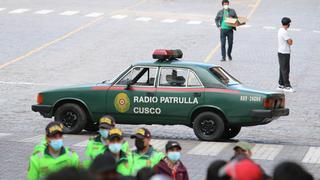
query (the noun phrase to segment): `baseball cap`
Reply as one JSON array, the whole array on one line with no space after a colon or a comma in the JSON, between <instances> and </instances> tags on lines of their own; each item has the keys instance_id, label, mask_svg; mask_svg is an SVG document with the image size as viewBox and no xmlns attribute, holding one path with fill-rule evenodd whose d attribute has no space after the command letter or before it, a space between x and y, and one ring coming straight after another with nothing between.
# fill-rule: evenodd
<instances>
[{"instance_id":1,"label":"baseball cap","mask_svg":"<svg viewBox=\"0 0 320 180\"><path fill-rule=\"evenodd\" d=\"M252 149L253 148L252 145L247 142L243 141L238 141L240 142L236 143L233 149L236 150L234 149L240 148L247 151Z\"/></svg>"},{"instance_id":2,"label":"baseball cap","mask_svg":"<svg viewBox=\"0 0 320 180\"><path fill-rule=\"evenodd\" d=\"M101 117L99 121L99 127L104 127L102 128L110 129L114 127L115 125L115 121L113 117L109 115L104 115L106 116Z\"/></svg>"},{"instance_id":3,"label":"baseball cap","mask_svg":"<svg viewBox=\"0 0 320 180\"><path fill-rule=\"evenodd\" d=\"M166 152L167 151L172 148L177 147L181 150L182 149L180 145L177 141L168 141L165 147Z\"/></svg>"},{"instance_id":4,"label":"baseball cap","mask_svg":"<svg viewBox=\"0 0 320 180\"><path fill-rule=\"evenodd\" d=\"M110 128L108 135L108 139L111 140L115 138L123 139L121 138L123 138L123 134L121 130L117 128L112 128L111 130Z\"/></svg>"},{"instance_id":5,"label":"baseball cap","mask_svg":"<svg viewBox=\"0 0 320 180\"><path fill-rule=\"evenodd\" d=\"M145 128L139 128L135 133L134 135L131 135L131 138L137 138L142 139L147 138L151 138L151 134L149 130Z\"/></svg>"},{"instance_id":6,"label":"baseball cap","mask_svg":"<svg viewBox=\"0 0 320 180\"><path fill-rule=\"evenodd\" d=\"M254 162L249 159L244 159L246 160L236 161L232 161L226 165L225 170L225 174L230 177L234 179L241 180L246 180L250 179L259 180L263 180L263 174L261 169L259 165L255 164Z\"/></svg>"},{"instance_id":7,"label":"baseball cap","mask_svg":"<svg viewBox=\"0 0 320 180\"><path fill-rule=\"evenodd\" d=\"M89 169L92 173L97 174L95 173L100 173L111 172L116 170L117 164L115 158L109 152L107 153L101 154L96 157L93 161Z\"/></svg>"},{"instance_id":8,"label":"baseball cap","mask_svg":"<svg viewBox=\"0 0 320 180\"><path fill-rule=\"evenodd\" d=\"M59 122L53 121L55 122L51 122L47 125L45 131L46 129L46 135L48 136L52 136L58 133L63 134L63 124Z\"/></svg>"}]
</instances>

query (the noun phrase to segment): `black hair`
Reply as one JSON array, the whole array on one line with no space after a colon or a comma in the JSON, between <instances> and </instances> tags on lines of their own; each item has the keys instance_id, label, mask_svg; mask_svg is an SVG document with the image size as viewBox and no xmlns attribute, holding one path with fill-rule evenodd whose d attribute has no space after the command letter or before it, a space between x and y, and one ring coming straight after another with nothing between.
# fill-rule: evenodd
<instances>
[{"instance_id":1,"label":"black hair","mask_svg":"<svg viewBox=\"0 0 320 180\"><path fill-rule=\"evenodd\" d=\"M137 180L149 180L152 176L156 174L156 173L153 169L146 167L141 169L137 172L136 179Z\"/></svg>"},{"instance_id":2,"label":"black hair","mask_svg":"<svg viewBox=\"0 0 320 180\"><path fill-rule=\"evenodd\" d=\"M287 17L283 17L281 21L282 25L287 25L291 23L291 19Z\"/></svg>"},{"instance_id":3,"label":"black hair","mask_svg":"<svg viewBox=\"0 0 320 180\"><path fill-rule=\"evenodd\" d=\"M230 178L226 176L220 177L219 176L219 170L227 164L227 162L223 160L217 160L213 162L209 165L209 166L207 170L207 175L206 179L209 180L229 180Z\"/></svg>"},{"instance_id":4,"label":"black hair","mask_svg":"<svg viewBox=\"0 0 320 180\"><path fill-rule=\"evenodd\" d=\"M277 165L274 171L273 178L275 180L312 180L314 179L312 175L309 173L302 167L296 163L292 162L284 162Z\"/></svg>"},{"instance_id":5,"label":"black hair","mask_svg":"<svg viewBox=\"0 0 320 180\"><path fill-rule=\"evenodd\" d=\"M225 3L229 3L229 0L222 0L222 5Z\"/></svg>"},{"instance_id":6,"label":"black hair","mask_svg":"<svg viewBox=\"0 0 320 180\"><path fill-rule=\"evenodd\" d=\"M90 176L89 173L83 170L80 170L74 167L68 167L61 169L61 170L51 174L45 179L48 180L94 180L93 177Z\"/></svg>"}]
</instances>

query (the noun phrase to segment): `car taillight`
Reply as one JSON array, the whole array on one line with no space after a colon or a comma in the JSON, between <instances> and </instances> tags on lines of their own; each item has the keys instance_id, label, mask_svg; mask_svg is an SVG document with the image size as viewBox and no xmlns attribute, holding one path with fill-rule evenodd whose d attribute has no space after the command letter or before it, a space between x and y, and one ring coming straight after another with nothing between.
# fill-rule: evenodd
<instances>
[{"instance_id":1,"label":"car taillight","mask_svg":"<svg viewBox=\"0 0 320 180\"><path fill-rule=\"evenodd\" d=\"M275 100L271 98L268 98L264 99L264 107L267 108L273 108L274 106Z\"/></svg>"},{"instance_id":2,"label":"car taillight","mask_svg":"<svg viewBox=\"0 0 320 180\"><path fill-rule=\"evenodd\" d=\"M281 98L280 101L281 99L280 107L283 108L285 107L285 98Z\"/></svg>"},{"instance_id":3,"label":"car taillight","mask_svg":"<svg viewBox=\"0 0 320 180\"><path fill-rule=\"evenodd\" d=\"M37 102L38 104L42 104L43 102L43 96L40 92L37 97Z\"/></svg>"}]
</instances>

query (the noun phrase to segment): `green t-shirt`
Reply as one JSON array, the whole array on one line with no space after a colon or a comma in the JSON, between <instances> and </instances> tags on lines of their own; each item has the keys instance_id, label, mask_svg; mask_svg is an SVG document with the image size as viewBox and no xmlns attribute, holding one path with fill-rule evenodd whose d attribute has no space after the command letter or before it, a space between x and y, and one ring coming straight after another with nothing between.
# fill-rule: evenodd
<instances>
[{"instance_id":1,"label":"green t-shirt","mask_svg":"<svg viewBox=\"0 0 320 180\"><path fill-rule=\"evenodd\" d=\"M232 26L230 26L225 23L225 19L229 17L229 13L228 10L224 10L223 18L222 21L221 25L221 29L228 29L226 30L231 29L232 29Z\"/></svg>"}]
</instances>

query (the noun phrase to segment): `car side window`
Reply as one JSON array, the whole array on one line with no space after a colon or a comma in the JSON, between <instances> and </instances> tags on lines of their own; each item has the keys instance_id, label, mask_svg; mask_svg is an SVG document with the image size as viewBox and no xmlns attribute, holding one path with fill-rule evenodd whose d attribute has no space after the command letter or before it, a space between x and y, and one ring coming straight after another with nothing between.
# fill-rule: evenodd
<instances>
[{"instance_id":1,"label":"car side window","mask_svg":"<svg viewBox=\"0 0 320 180\"><path fill-rule=\"evenodd\" d=\"M200 81L197 77L195 73L191 70L189 70L189 73L187 86L190 87L202 87L202 83Z\"/></svg>"},{"instance_id":2,"label":"car side window","mask_svg":"<svg viewBox=\"0 0 320 180\"><path fill-rule=\"evenodd\" d=\"M131 71L124 76L117 84L118 85L127 85L130 81L131 83L131 85L140 86L154 86L156 76L157 72L157 68L149 67L134 67Z\"/></svg>"},{"instance_id":3,"label":"car side window","mask_svg":"<svg viewBox=\"0 0 320 180\"><path fill-rule=\"evenodd\" d=\"M162 68L160 74L160 80L159 85L161 86L165 86L182 87L186 87L187 81L188 71L187 69L179 68Z\"/></svg>"}]
</instances>

